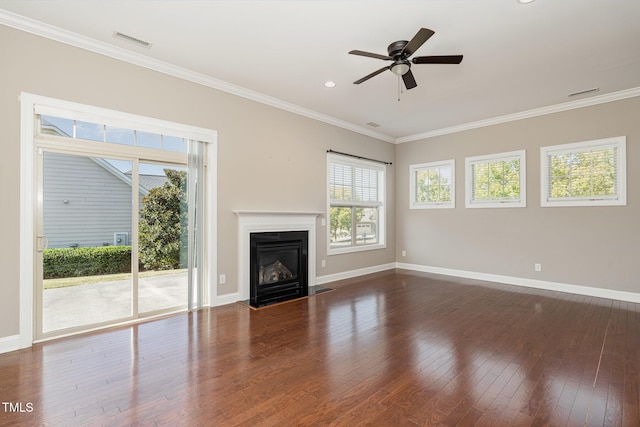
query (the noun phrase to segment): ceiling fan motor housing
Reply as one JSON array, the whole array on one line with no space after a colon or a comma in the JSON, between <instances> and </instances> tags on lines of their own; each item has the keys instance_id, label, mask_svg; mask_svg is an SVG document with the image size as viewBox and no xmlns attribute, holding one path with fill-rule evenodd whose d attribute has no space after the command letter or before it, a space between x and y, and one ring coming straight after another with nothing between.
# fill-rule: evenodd
<instances>
[{"instance_id":1,"label":"ceiling fan motor housing","mask_svg":"<svg viewBox=\"0 0 640 427\"><path fill-rule=\"evenodd\" d=\"M401 55L402 52L404 48L408 43L408 41L404 40L400 40L402 41L397 41L390 44L387 49L388 53L388 55L396 60L401 59L407 59L401 57L405 55Z\"/></svg>"},{"instance_id":2,"label":"ceiling fan motor housing","mask_svg":"<svg viewBox=\"0 0 640 427\"><path fill-rule=\"evenodd\" d=\"M408 41L402 40L390 44L387 49L389 56L393 58L394 62L389 68L395 75L401 76L407 73L411 67L411 63L407 59L408 55L405 53L403 53L404 47L407 45Z\"/></svg>"}]
</instances>

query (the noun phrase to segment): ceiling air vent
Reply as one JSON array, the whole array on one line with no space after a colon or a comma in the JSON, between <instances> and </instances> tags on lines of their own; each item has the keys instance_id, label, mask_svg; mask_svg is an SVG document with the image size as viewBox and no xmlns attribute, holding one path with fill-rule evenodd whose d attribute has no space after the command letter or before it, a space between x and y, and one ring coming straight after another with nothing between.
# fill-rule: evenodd
<instances>
[{"instance_id":1,"label":"ceiling air vent","mask_svg":"<svg viewBox=\"0 0 640 427\"><path fill-rule=\"evenodd\" d=\"M365 124L367 125L374 128L380 127L380 125L374 122L369 122Z\"/></svg>"},{"instance_id":2,"label":"ceiling air vent","mask_svg":"<svg viewBox=\"0 0 640 427\"><path fill-rule=\"evenodd\" d=\"M569 94L568 97L573 97L590 93L599 91L601 89L597 88L591 88L593 89L589 89L573 93Z\"/></svg>"},{"instance_id":3,"label":"ceiling air vent","mask_svg":"<svg viewBox=\"0 0 640 427\"><path fill-rule=\"evenodd\" d=\"M114 31L113 36L114 38L122 40L136 45L142 47L149 49L151 48L152 44L149 42L136 38L120 32L116 31Z\"/></svg>"}]
</instances>

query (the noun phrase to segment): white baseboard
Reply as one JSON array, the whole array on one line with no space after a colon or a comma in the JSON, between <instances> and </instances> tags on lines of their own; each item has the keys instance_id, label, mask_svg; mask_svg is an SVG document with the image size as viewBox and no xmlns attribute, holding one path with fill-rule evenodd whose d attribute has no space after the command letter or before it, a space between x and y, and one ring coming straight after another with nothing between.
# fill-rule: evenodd
<instances>
[{"instance_id":1,"label":"white baseboard","mask_svg":"<svg viewBox=\"0 0 640 427\"><path fill-rule=\"evenodd\" d=\"M15 335L11 336L0 338L0 354L9 352L14 351L20 349L20 335Z\"/></svg>"},{"instance_id":2,"label":"white baseboard","mask_svg":"<svg viewBox=\"0 0 640 427\"><path fill-rule=\"evenodd\" d=\"M370 267L322 276L317 276L315 282L315 286L324 284L336 281L360 276L396 268L395 263L386 264ZM231 293L217 296L212 307L234 303L240 300L240 293Z\"/></svg>"},{"instance_id":3,"label":"white baseboard","mask_svg":"<svg viewBox=\"0 0 640 427\"><path fill-rule=\"evenodd\" d=\"M225 294L216 296L214 306L220 306L229 304L234 303L240 300L239 293L232 293L230 294Z\"/></svg>"},{"instance_id":4,"label":"white baseboard","mask_svg":"<svg viewBox=\"0 0 640 427\"><path fill-rule=\"evenodd\" d=\"M316 285L320 285L325 284L332 282L351 278L383 271L392 269L396 268L395 263L390 263L381 265L353 270L332 274L321 276L316 277Z\"/></svg>"},{"instance_id":5,"label":"white baseboard","mask_svg":"<svg viewBox=\"0 0 640 427\"><path fill-rule=\"evenodd\" d=\"M507 276L436 267L414 264L400 263L396 263L396 268L436 274L493 282L560 292L624 301L627 302L640 303L640 293L638 293L570 284Z\"/></svg>"}]
</instances>

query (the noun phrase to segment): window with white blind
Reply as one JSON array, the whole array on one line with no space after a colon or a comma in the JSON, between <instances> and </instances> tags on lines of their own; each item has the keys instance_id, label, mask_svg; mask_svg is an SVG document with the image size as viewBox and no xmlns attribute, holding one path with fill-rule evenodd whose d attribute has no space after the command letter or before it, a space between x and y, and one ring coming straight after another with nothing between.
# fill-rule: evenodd
<instances>
[{"instance_id":1,"label":"window with white blind","mask_svg":"<svg viewBox=\"0 0 640 427\"><path fill-rule=\"evenodd\" d=\"M385 222L384 218L385 210L384 200L385 178L385 167L381 164L328 153L328 168L329 254L335 254L380 248L385 246Z\"/></svg>"},{"instance_id":2,"label":"window with white blind","mask_svg":"<svg viewBox=\"0 0 640 427\"><path fill-rule=\"evenodd\" d=\"M466 208L495 208L526 207L525 164L525 150L517 151L465 158L466 172Z\"/></svg>"},{"instance_id":3,"label":"window with white blind","mask_svg":"<svg viewBox=\"0 0 640 427\"><path fill-rule=\"evenodd\" d=\"M589 206L626 205L626 136L552 146L541 147L541 206L545 207L554 206Z\"/></svg>"},{"instance_id":4,"label":"window with white blind","mask_svg":"<svg viewBox=\"0 0 640 427\"><path fill-rule=\"evenodd\" d=\"M425 209L448 208L455 208L455 159L443 161L412 165L410 167L410 209Z\"/></svg>"}]
</instances>

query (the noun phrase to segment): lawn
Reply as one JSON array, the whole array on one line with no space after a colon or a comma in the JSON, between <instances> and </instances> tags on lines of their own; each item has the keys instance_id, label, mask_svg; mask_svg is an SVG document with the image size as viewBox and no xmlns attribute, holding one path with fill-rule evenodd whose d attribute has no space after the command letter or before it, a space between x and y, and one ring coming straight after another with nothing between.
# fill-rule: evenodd
<instances>
[{"instance_id":1,"label":"lawn","mask_svg":"<svg viewBox=\"0 0 640 427\"><path fill-rule=\"evenodd\" d=\"M89 284L125 280L131 277L131 273L123 273L119 274L115 274L91 276L73 277L65 278L47 279L43 280L43 289L50 289L59 288ZM151 271L139 272L139 278L158 276L186 272L188 269L177 269L173 270Z\"/></svg>"}]
</instances>

